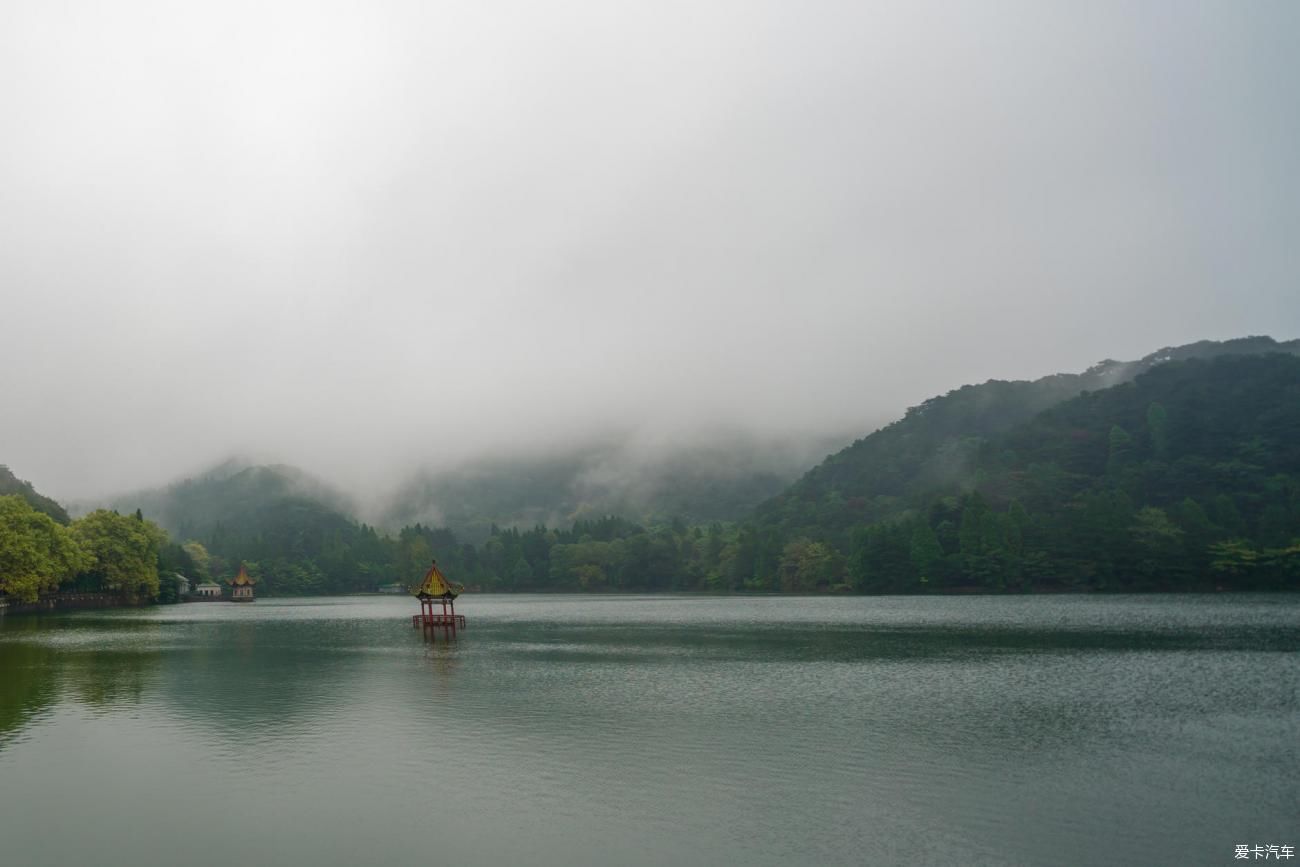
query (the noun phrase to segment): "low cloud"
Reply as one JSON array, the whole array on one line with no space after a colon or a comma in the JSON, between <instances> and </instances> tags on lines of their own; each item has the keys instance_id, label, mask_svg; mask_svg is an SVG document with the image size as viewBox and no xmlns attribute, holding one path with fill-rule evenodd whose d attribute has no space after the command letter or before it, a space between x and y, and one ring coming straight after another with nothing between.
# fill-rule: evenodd
<instances>
[{"instance_id":1,"label":"low cloud","mask_svg":"<svg viewBox=\"0 0 1300 867\"><path fill-rule=\"evenodd\" d=\"M1289 41L1300 20L1295 4L945 3L406 3L43 4L7 3L0 38L0 345L0 460L58 497L88 497L165 481L237 454L301 465L357 492L392 490L416 468L572 445L612 431L691 444L726 425L762 437L804 439L869 429L936 392L991 377L1032 377L1201 338L1300 333L1295 236L1300 225L1300 65Z\"/></svg>"}]
</instances>

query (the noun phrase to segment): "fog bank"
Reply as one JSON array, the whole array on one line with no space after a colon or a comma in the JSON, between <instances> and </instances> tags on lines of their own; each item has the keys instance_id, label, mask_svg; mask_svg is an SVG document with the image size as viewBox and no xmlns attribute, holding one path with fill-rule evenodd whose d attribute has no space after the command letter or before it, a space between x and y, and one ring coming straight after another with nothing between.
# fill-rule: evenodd
<instances>
[{"instance_id":1,"label":"fog bank","mask_svg":"<svg viewBox=\"0 0 1300 867\"><path fill-rule=\"evenodd\" d=\"M14 0L0 14L0 247L0 460L55 497L83 498L164 482L236 454L299 465L353 491L388 489L418 466L451 466L486 456L560 448L614 431L652 442L690 442L721 426L796 441L872 428L931 395L988 377L1030 378L1202 338L1300 333L1296 280L1300 231L1300 65L1292 45L1300 10L1294 3L961 3L285 2L52 4Z\"/></svg>"}]
</instances>

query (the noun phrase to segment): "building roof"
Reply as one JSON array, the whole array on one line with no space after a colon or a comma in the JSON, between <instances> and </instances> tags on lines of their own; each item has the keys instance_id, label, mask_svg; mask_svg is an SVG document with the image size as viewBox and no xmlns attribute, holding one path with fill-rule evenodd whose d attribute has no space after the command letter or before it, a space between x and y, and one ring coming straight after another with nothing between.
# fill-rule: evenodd
<instances>
[{"instance_id":1,"label":"building roof","mask_svg":"<svg viewBox=\"0 0 1300 867\"><path fill-rule=\"evenodd\" d=\"M437 567L434 561L420 586L416 589L415 594L420 597L427 597L455 599L464 589L463 585L448 581Z\"/></svg>"},{"instance_id":2,"label":"building roof","mask_svg":"<svg viewBox=\"0 0 1300 867\"><path fill-rule=\"evenodd\" d=\"M252 586L255 582L247 574L245 566L241 563L238 574L228 582L233 586Z\"/></svg>"}]
</instances>

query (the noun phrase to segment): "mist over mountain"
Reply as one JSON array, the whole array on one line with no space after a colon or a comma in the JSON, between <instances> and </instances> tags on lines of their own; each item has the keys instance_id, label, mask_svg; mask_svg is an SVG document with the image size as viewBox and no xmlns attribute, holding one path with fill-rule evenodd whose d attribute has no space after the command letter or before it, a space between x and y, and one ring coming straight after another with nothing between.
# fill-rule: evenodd
<instances>
[{"instance_id":1,"label":"mist over mountain","mask_svg":"<svg viewBox=\"0 0 1300 867\"><path fill-rule=\"evenodd\" d=\"M189 479L113 499L115 510L158 521L173 539L162 545L158 568L228 577L242 562L271 596L347 592L418 579L432 556L475 588L506 590L692 590L925 592L1054 589L1286 589L1300 573L1300 342L1254 337L1165 348L1132 362L1102 361L1081 373L967 386L918 404L903 417L817 463L815 441L776 441L721 434L707 446L610 438L558 452L469 464L454 472L419 472L390 498L380 527L352 496L294 467L230 461ZM8 473L0 475L15 535L41 525L22 514L33 507L59 517L60 507ZM144 533L144 524L99 511L84 520ZM97 586L94 573L78 574L78 586ZM790 485L782 479L817 464ZM73 535L90 533L78 520Z\"/></svg>"},{"instance_id":2,"label":"mist over mountain","mask_svg":"<svg viewBox=\"0 0 1300 867\"><path fill-rule=\"evenodd\" d=\"M398 489L364 497L341 489L297 467L284 464L257 465L244 458L230 459L208 470L167 485L70 505L76 515L104 505L127 513L139 509L180 538L203 538L218 526L246 525L271 505L297 501L390 530L417 523L449 528L469 540L481 543L494 527L568 526L574 521L612 515L649 523L674 519L699 522L739 520L764 500L776 494L847 437L765 438L732 430L681 443L615 434L578 443L563 451L543 450L476 460L450 469L414 468Z\"/></svg>"},{"instance_id":3,"label":"mist over mountain","mask_svg":"<svg viewBox=\"0 0 1300 867\"><path fill-rule=\"evenodd\" d=\"M388 527L417 523L448 527L476 542L485 539L492 527L568 526L575 521L610 515L651 523L675 518L695 523L739 520L764 500L776 494L844 439L827 435L777 439L733 430L678 443L627 436L612 436L574 444L566 450L476 461L445 471L423 470L400 488L377 514L376 523Z\"/></svg>"},{"instance_id":4,"label":"mist over mountain","mask_svg":"<svg viewBox=\"0 0 1300 867\"><path fill-rule=\"evenodd\" d=\"M358 511L356 501L343 492L298 468L287 465L254 465L243 459L230 459L207 471L162 487L122 494L101 502L80 502L73 504L73 512L79 514L99 506L125 512L140 511L180 539L207 538L218 529L251 528L264 518L268 510L292 503L310 504L312 508L350 519Z\"/></svg>"},{"instance_id":5,"label":"mist over mountain","mask_svg":"<svg viewBox=\"0 0 1300 867\"><path fill-rule=\"evenodd\" d=\"M0 247L0 455L43 492L66 502L167 485L236 454L299 467L367 500L404 487L421 467L453 474L468 465L567 450L611 430L695 438L726 425L765 438L859 435L921 400L970 382L1031 377L1203 337L1300 332L1294 249L1300 206L1296 3L1014 4L994 13L981 3L724 2L712 4L434 4L387 0L356 4L162 4L125 0L114 4L7 2L0 34ZM585 500L580 492L556 509L567 515Z\"/></svg>"},{"instance_id":6,"label":"mist over mountain","mask_svg":"<svg viewBox=\"0 0 1300 867\"><path fill-rule=\"evenodd\" d=\"M257 465L240 458L160 488L146 489L101 501L73 504L76 514L102 504L126 512L138 509L180 538L210 539L214 532L256 534L259 521L307 511L334 524L363 522L390 533L413 524L450 529L463 541L480 544L497 528L563 527L609 515L648 525L676 520L692 525L746 520L792 535L846 540L850 528L885 518L930 490L972 490L979 481L977 461L987 441L1084 392L1117 386L1165 363L1233 354L1300 353L1300 339L1282 342L1260 336L1166 347L1133 361L1104 360L1079 373L1061 373L1030 381L993 381L963 387L915 406L902 418L836 451L850 436L767 437L733 430L675 440L622 434L578 441L566 449L524 449L443 469L414 466L397 488L369 497L341 489L290 464Z\"/></svg>"}]
</instances>

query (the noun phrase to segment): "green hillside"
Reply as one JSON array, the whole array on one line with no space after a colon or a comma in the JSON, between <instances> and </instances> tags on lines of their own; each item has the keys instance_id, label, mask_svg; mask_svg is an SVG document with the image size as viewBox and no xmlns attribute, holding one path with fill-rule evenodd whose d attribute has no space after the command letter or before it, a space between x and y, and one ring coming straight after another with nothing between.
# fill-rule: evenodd
<instances>
[{"instance_id":1,"label":"green hillside","mask_svg":"<svg viewBox=\"0 0 1300 867\"><path fill-rule=\"evenodd\" d=\"M351 510L351 503L343 494L297 468L285 465L254 466L235 461L229 461L199 476L182 480L161 488L146 490L116 497L107 505L120 511L132 511L138 508L174 535L183 538L199 538L209 536L219 528L236 529L255 526L267 510L275 510L288 503L306 503L325 511L345 513Z\"/></svg>"},{"instance_id":2,"label":"green hillside","mask_svg":"<svg viewBox=\"0 0 1300 867\"><path fill-rule=\"evenodd\" d=\"M904 418L834 454L743 520L725 522L788 475L793 450L737 440L638 454L619 443L547 457L487 463L413 481L398 499L384 533L356 520L347 497L293 467L230 464L161 489L122 497L73 528L71 542L88 545L109 531L149 549L138 586L159 588L158 573L226 578L245 561L263 596L355 592L393 581L413 583L436 556L449 575L477 589L623 591L813 591L834 589L881 593L1085 590L1300 589L1300 343L1249 338L1161 350L1135 362L1104 362L1082 373L964 387L911 409ZM4 471L0 478L14 538L40 535L57 554L62 530L34 507L59 520L62 509ZM109 572L85 566L76 548L50 568L28 564L12 587L27 594L58 585L110 587Z\"/></svg>"},{"instance_id":3,"label":"green hillside","mask_svg":"<svg viewBox=\"0 0 1300 867\"><path fill-rule=\"evenodd\" d=\"M0 465L0 496L15 495L22 497L33 509L50 517L61 524L67 525L70 521L69 515L62 505L50 498L39 494L29 482L17 478L6 465Z\"/></svg>"},{"instance_id":4,"label":"green hillside","mask_svg":"<svg viewBox=\"0 0 1300 867\"><path fill-rule=\"evenodd\" d=\"M214 577L229 577L244 560L263 582L266 593L340 592L371 588L391 578L389 556L378 533L351 517L351 502L338 491L298 469L286 465L248 466L232 460L202 475L161 488L115 498L112 505L123 512L138 509L165 528L177 540L200 542L211 562L203 569Z\"/></svg>"},{"instance_id":5,"label":"green hillside","mask_svg":"<svg viewBox=\"0 0 1300 867\"><path fill-rule=\"evenodd\" d=\"M1128 383L1068 400L1005 432L970 445L961 477L915 487L891 498L888 512L877 499L878 516L853 528L841 550L846 554L845 571L853 587L874 592L912 592L937 589L1092 589L1295 588L1300 586L1300 357L1280 353L1175 362L1157 366Z\"/></svg>"},{"instance_id":6,"label":"green hillside","mask_svg":"<svg viewBox=\"0 0 1300 867\"><path fill-rule=\"evenodd\" d=\"M990 439L1007 432L1053 406L1080 394L1122 384L1165 363L1226 355L1277 352L1300 354L1300 339L1282 343L1267 337L1251 337L1220 342L1206 341L1159 350L1135 362L1104 361L1080 374L1059 374L1032 381L991 381L978 385L968 385L911 408L902 419L859 440L825 460L781 494L758 506L753 516L755 525L788 537L807 536L845 548L852 528L886 519L931 493L970 490L976 482L976 460Z\"/></svg>"}]
</instances>

